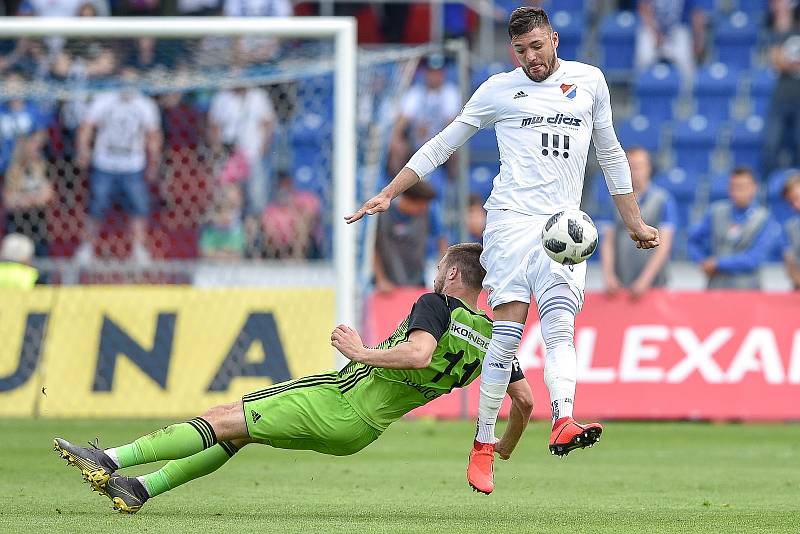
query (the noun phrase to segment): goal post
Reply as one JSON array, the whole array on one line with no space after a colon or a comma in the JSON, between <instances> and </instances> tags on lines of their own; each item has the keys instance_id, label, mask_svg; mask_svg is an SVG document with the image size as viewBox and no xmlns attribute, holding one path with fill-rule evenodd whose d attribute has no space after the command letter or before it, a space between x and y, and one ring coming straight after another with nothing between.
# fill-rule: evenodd
<instances>
[{"instance_id":1,"label":"goal post","mask_svg":"<svg viewBox=\"0 0 800 534\"><path fill-rule=\"evenodd\" d=\"M347 324L356 324L356 229L344 223L344 216L355 211L356 148L357 144L355 118L357 68L356 20L348 17L302 17L280 18L263 17L241 18L213 17L169 17L147 18L123 17L93 18L89 17L67 18L44 18L10 17L0 19L0 38L43 37L59 36L64 38L85 37L114 38L201 38L206 36L309 38L332 39L334 44L333 59L334 84L333 91L332 165L333 191L332 205L333 263L336 274L336 321Z\"/></svg>"}]
</instances>

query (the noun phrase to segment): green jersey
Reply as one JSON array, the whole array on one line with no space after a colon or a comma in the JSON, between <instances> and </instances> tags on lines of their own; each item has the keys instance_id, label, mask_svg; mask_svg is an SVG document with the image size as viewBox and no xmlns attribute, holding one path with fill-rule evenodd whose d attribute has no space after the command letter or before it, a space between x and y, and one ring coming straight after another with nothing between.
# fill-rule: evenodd
<instances>
[{"instance_id":1,"label":"green jersey","mask_svg":"<svg viewBox=\"0 0 800 534\"><path fill-rule=\"evenodd\" d=\"M418 299L407 318L402 322L391 336L377 347L383 349L390 348L407 341L411 331L422 330L430 333L438 342L428 367L421 369L400 370L375 367L360 363L352 362L339 372L337 383L344 397L361 418L375 428L381 431L410 411L450 392L455 388L467 386L479 375L483 360L488 349L492 331L492 321L482 312L472 310L458 298L434 293L427 293ZM515 358L511 382L525 378Z\"/></svg>"}]
</instances>

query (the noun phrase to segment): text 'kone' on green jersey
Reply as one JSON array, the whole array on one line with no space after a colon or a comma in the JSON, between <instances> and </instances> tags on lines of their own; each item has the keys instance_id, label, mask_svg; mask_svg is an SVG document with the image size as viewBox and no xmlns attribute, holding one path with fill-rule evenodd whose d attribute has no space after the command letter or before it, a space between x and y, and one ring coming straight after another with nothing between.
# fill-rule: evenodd
<instances>
[{"instance_id":1,"label":"text 'kone' on green jersey","mask_svg":"<svg viewBox=\"0 0 800 534\"><path fill-rule=\"evenodd\" d=\"M489 346L492 330L492 323L485 313L472 310L458 298L435 293L427 293L417 300L410 313L390 337L376 348L387 349L407 341L411 331L420 330L430 333L438 342L428 366L422 369L403 370L381 368L355 362L349 363L339 374L339 386L345 398L365 421L379 430L385 430L389 425L410 411L458 387L465 387L480 374L482 363ZM525 378L515 358L512 373L511 382Z\"/></svg>"}]
</instances>

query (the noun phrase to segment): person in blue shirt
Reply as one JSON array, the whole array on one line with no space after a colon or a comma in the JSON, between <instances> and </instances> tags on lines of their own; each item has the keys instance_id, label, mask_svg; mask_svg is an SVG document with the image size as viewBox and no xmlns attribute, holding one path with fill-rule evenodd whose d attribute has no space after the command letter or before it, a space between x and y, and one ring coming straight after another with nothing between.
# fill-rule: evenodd
<instances>
[{"instance_id":1,"label":"person in blue shirt","mask_svg":"<svg viewBox=\"0 0 800 534\"><path fill-rule=\"evenodd\" d=\"M672 246L674 233L679 221L676 201L668 191L651 183L652 167L649 151L641 147L631 147L626 152L630 167L633 187L644 219L658 228L662 244L654 250L637 249L618 213L614 220L602 224L603 238L601 248L601 260L606 292L610 295L614 295L624 289L628 289L630 297L634 300L639 300L651 287L663 287L667 285L666 268Z\"/></svg>"},{"instance_id":2,"label":"person in blue shirt","mask_svg":"<svg viewBox=\"0 0 800 534\"><path fill-rule=\"evenodd\" d=\"M793 208L793 215L784 222L783 228L782 251L787 274L795 290L800 290L800 172L788 178L783 189L783 195L788 204Z\"/></svg>"},{"instance_id":3,"label":"person in blue shirt","mask_svg":"<svg viewBox=\"0 0 800 534\"><path fill-rule=\"evenodd\" d=\"M17 143L26 140L32 145L30 152L39 152L44 146L46 138L47 117L43 109L34 102L20 98L14 98L6 101L0 101L0 175L4 175L10 164ZM9 72L0 86L0 91L8 95L21 94L24 88L25 79L19 72Z\"/></svg>"},{"instance_id":4,"label":"person in blue shirt","mask_svg":"<svg viewBox=\"0 0 800 534\"><path fill-rule=\"evenodd\" d=\"M756 202L757 185L751 169L740 167L732 171L729 183L729 199L716 202L711 205L699 224L690 230L688 244L689 258L698 263L708 278L708 289L761 289L760 269L780 237L781 229L767 209Z\"/></svg>"}]
</instances>

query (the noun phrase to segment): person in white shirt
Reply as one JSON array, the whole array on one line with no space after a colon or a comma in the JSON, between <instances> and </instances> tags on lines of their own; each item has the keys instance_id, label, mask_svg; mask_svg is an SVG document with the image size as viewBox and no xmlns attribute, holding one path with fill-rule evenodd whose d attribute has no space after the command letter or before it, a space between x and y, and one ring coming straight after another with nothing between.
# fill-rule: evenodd
<instances>
[{"instance_id":1,"label":"person in white shirt","mask_svg":"<svg viewBox=\"0 0 800 534\"><path fill-rule=\"evenodd\" d=\"M393 129L390 147L390 168L399 169L408 158L410 151L416 151L428 140L453 120L458 113L461 106L461 97L459 89L445 79L444 60L439 56L433 56L426 61L424 72L424 83L413 85L402 100L400 112Z\"/></svg>"},{"instance_id":2,"label":"person in white shirt","mask_svg":"<svg viewBox=\"0 0 800 534\"><path fill-rule=\"evenodd\" d=\"M268 189L269 181L265 158L271 143L276 120L275 110L266 90L259 88L238 88L217 93L212 100L209 112L209 131L210 143L215 152L226 157L237 155L243 157L247 164L246 194L247 222L249 232L253 232L253 226L259 220L268 200L269 193Z\"/></svg>"},{"instance_id":3,"label":"person in white shirt","mask_svg":"<svg viewBox=\"0 0 800 534\"><path fill-rule=\"evenodd\" d=\"M156 103L153 99L140 93L133 85L137 76L135 69L125 68L121 74L122 79L132 87L99 94L92 100L78 133L78 146L77 163L80 168L87 169L91 166L90 186L91 194L89 217L85 225L84 240L75 253L75 259L80 263L88 263L94 255L94 241L97 235L98 225L113 201L116 192L122 192L128 202L132 217L132 236L133 242L131 258L138 263L148 262L150 255L145 246L147 219L149 212L149 195L147 182L155 179L158 170L162 140L160 116Z\"/></svg>"},{"instance_id":4,"label":"person in white shirt","mask_svg":"<svg viewBox=\"0 0 800 534\"><path fill-rule=\"evenodd\" d=\"M637 248L652 248L659 245L659 231L643 222L632 188L629 164L613 130L609 91L603 73L593 66L557 58L558 34L552 30L546 11L535 7L520 7L511 14L508 28L514 53L521 66L513 71L492 76L479 87L454 121L417 151L389 185L345 220L350 223L387 209L392 199L444 162L480 128L494 125L502 163L486 206L488 212L481 263L487 271L484 283L494 315L492 338L482 368L477 432L467 473L469 485L486 494L494 490L493 463L495 451L505 460L511 452L504 442L495 440L494 425L511 373L511 363L519 347L532 296L538 309L546 350L544 378L550 394L553 416L550 450L559 456L592 444L600 438L601 424L579 425L572 417L577 369L573 339L575 316L582 306L586 265L564 266L548 258L541 244L541 229L550 216L563 210L579 208L590 141L594 141L597 157L618 210Z\"/></svg>"}]
</instances>

